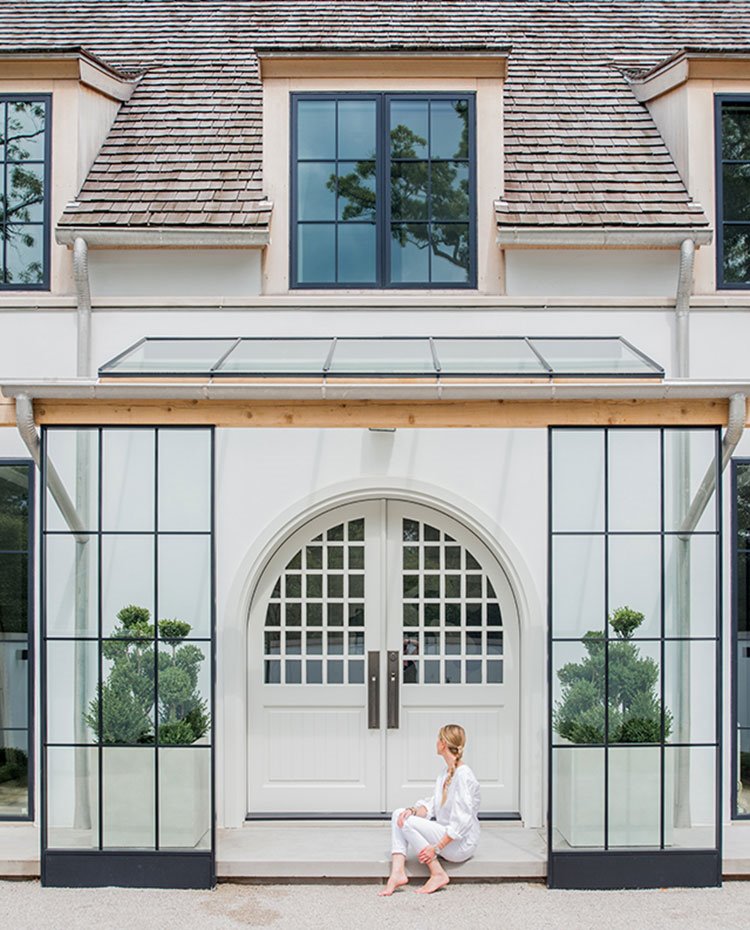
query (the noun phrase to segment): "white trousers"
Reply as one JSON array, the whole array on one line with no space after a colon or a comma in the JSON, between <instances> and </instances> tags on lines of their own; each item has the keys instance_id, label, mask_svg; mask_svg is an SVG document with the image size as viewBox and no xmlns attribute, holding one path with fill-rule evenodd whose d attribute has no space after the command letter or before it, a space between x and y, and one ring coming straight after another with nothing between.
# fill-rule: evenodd
<instances>
[{"instance_id":1,"label":"white trousers","mask_svg":"<svg viewBox=\"0 0 750 930\"><path fill-rule=\"evenodd\" d=\"M403 809L398 809L393 812L391 824L392 828L392 836L391 853L401 854L408 857L410 846L413 855L417 855L424 847L433 845L441 840L447 833L446 828L435 821L413 815L408 816L402 827L398 827L398 819ZM465 846L461 841L454 839L445 848L440 850L439 855L449 861L461 862L471 857L474 850Z\"/></svg>"}]
</instances>

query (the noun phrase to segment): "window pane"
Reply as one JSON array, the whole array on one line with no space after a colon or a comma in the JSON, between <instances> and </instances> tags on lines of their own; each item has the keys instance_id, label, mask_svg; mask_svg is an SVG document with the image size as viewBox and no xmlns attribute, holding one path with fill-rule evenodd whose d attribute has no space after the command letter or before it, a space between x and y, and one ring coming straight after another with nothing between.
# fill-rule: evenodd
<instances>
[{"instance_id":1,"label":"window pane","mask_svg":"<svg viewBox=\"0 0 750 930\"><path fill-rule=\"evenodd\" d=\"M98 724L99 708L96 693L99 675L98 644L92 641L49 641L47 645L47 730L49 743L90 743L96 740L99 728Z\"/></svg>"},{"instance_id":2,"label":"window pane","mask_svg":"<svg viewBox=\"0 0 750 930\"><path fill-rule=\"evenodd\" d=\"M314 158L333 159L337 156L335 150L336 138L336 102L332 100L297 100L297 142L299 158Z\"/></svg>"},{"instance_id":3,"label":"window pane","mask_svg":"<svg viewBox=\"0 0 750 930\"><path fill-rule=\"evenodd\" d=\"M661 541L658 535L641 536L611 535L608 539L609 598L608 613L624 608L643 614L643 619L631 634L636 638L661 636ZM610 636L615 635L610 627Z\"/></svg>"},{"instance_id":4,"label":"window pane","mask_svg":"<svg viewBox=\"0 0 750 930\"><path fill-rule=\"evenodd\" d=\"M741 160L750 160L750 107L740 104L724 103L722 109L722 154L724 159Z\"/></svg>"},{"instance_id":5,"label":"window pane","mask_svg":"<svg viewBox=\"0 0 750 930\"><path fill-rule=\"evenodd\" d=\"M3 728L16 729L25 729L28 725L28 698L29 676L28 645L26 641L4 641L0 637L0 732Z\"/></svg>"},{"instance_id":6,"label":"window pane","mask_svg":"<svg viewBox=\"0 0 750 930\"><path fill-rule=\"evenodd\" d=\"M47 796L48 848L68 848L94 849L98 847L98 816L99 806L98 749L85 747L51 747L46 750L48 787Z\"/></svg>"},{"instance_id":7,"label":"window pane","mask_svg":"<svg viewBox=\"0 0 750 930\"><path fill-rule=\"evenodd\" d=\"M690 507L707 472L711 469L715 480L717 476L716 461L716 433L712 430L669 429L665 433L664 502L666 531L678 531L682 529ZM694 529L698 531L712 531L716 529L716 497L714 492Z\"/></svg>"},{"instance_id":8,"label":"window pane","mask_svg":"<svg viewBox=\"0 0 750 930\"><path fill-rule=\"evenodd\" d=\"M374 284L376 280L376 226L367 224L343 224L338 227L338 279L340 283Z\"/></svg>"},{"instance_id":9,"label":"window pane","mask_svg":"<svg viewBox=\"0 0 750 930\"><path fill-rule=\"evenodd\" d=\"M298 220L304 220L331 221L335 219L336 207L336 169L335 162L300 162L298 166Z\"/></svg>"},{"instance_id":10,"label":"window pane","mask_svg":"<svg viewBox=\"0 0 750 930\"><path fill-rule=\"evenodd\" d=\"M163 641L159 646L159 670L158 689L159 717L158 740L161 745L188 745L198 742L208 742L210 738L210 652L208 644L187 642L176 636L169 640L166 635L168 630L162 626Z\"/></svg>"},{"instance_id":11,"label":"window pane","mask_svg":"<svg viewBox=\"0 0 750 930\"><path fill-rule=\"evenodd\" d=\"M28 561L29 557L27 553L0 553L0 637L4 634L24 634L28 627Z\"/></svg>"},{"instance_id":12,"label":"window pane","mask_svg":"<svg viewBox=\"0 0 750 930\"><path fill-rule=\"evenodd\" d=\"M665 537L664 587L665 591L665 624L666 636L715 636L717 617L716 592L716 538L712 536L682 537L675 535Z\"/></svg>"},{"instance_id":13,"label":"window pane","mask_svg":"<svg viewBox=\"0 0 750 930\"><path fill-rule=\"evenodd\" d=\"M45 539L46 556L45 567L46 623L48 636L95 636L98 629L98 540L96 536L87 536L88 542L80 542L72 535L48 535Z\"/></svg>"},{"instance_id":14,"label":"window pane","mask_svg":"<svg viewBox=\"0 0 750 930\"><path fill-rule=\"evenodd\" d=\"M557 637L581 636L592 629L603 633L605 618L604 587L605 569L603 537L575 536L558 536L553 539L553 579L552 583L553 601L553 635Z\"/></svg>"},{"instance_id":15,"label":"window pane","mask_svg":"<svg viewBox=\"0 0 750 930\"><path fill-rule=\"evenodd\" d=\"M743 729L738 732L738 755L737 792L738 814L750 814L750 729Z\"/></svg>"},{"instance_id":16,"label":"window pane","mask_svg":"<svg viewBox=\"0 0 750 930\"><path fill-rule=\"evenodd\" d=\"M110 636L118 625L122 625L122 611L132 606L145 610L152 620L154 607L154 540L152 536L126 535L120 536L104 536L101 541L102 559L101 591L102 611L102 631L104 636Z\"/></svg>"},{"instance_id":17,"label":"window pane","mask_svg":"<svg viewBox=\"0 0 750 930\"><path fill-rule=\"evenodd\" d=\"M376 100L339 100L338 105L338 159L375 159L376 149Z\"/></svg>"},{"instance_id":18,"label":"window pane","mask_svg":"<svg viewBox=\"0 0 750 930\"><path fill-rule=\"evenodd\" d=\"M154 530L155 456L155 433L151 430L127 430L111 429L104 432L102 439L102 530L137 531Z\"/></svg>"},{"instance_id":19,"label":"window pane","mask_svg":"<svg viewBox=\"0 0 750 930\"><path fill-rule=\"evenodd\" d=\"M567 742L579 745L604 743L605 703L604 653L605 643L603 639L587 638L585 642L559 642L553 644L553 678L552 685L553 707L553 742Z\"/></svg>"},{"instance_id":20,"label":"window pane","mask_svg":"<svg viewBox=\"0 0 750 930\"><path fill-rule=\"evenodd\" d=\"M5 259L5 279L7 284L26 285L40 284L43 280L43 248L45 231L42 225L19 224L9 224L6 228Z\"/></svg>"},{"instance_id":21,"label":"window pane","mask_svg":"<svg viewBox=\"0 0 750 930\"><path fill-rule=\"evenodd\" d=\"M425 283L429 281L429 237L427 224L391 224L391 282L396 283Z\"/></svg>"},{"instance_id":22,"label":"window pane","mask_svg":"<svg viewBox=\"0 0 750 930\"><path fill-rule=\"evenodd\" d=\"M186 535L170 536L160 535L158 542L158 558L159 586L158 597L160 622L166 618L180 622L189 626L184 635L194 637L210 637L211 608L210 603L211 563L211 540L209 536L190 536Z\"/></svg>"},{"instance_id":23,"label":"window pane","mask_svg":"<svg viewBox=\"0 0 750 930\"><path fill-rule=\"evenodd\" d=\"M105 848L152 848L155 844L155 754L153 748L105 748L103 752L103 795L102 799L103 843Z\"/></svg>"},{"instance_id":24,"label":"window pane","mask_svg":"<svg viewBox=\"0 0 750 930\"><path fill-rule=\"evenodd\" d=\"M159 843L161 848L200 849L210 849L211 789L210 752L202 748L161 748L159 753Z\"/></svg>"},{"instance_id":25,"label":"window pane","mask_svg":"<svg viewBox=\"0 0 750 930\"><path fill-rule=\"evenodd\" d=\"M661 790L660 747L614 747L609 749L609 788L608 792L609 810L609 846L660 846L660 804Z\"/></svg>"},{"instance_id":26,"label":"window pane","mask_svg":"<svg viewBox=\"0 0 750 930\"><path fill-rule=\"evenodd\" d=\"M390 101L390 119L389 124L391 151L391 158L427 158L429 131L428 102L421 100L398 99Z\"/></svg>"},{"instance_id":27,"label":"window pane","mask_svg":"<svg viewBox=\"0 0 750 930\"><path fill-rule=\"evenodd\" d=\"M584 531L604 531L604 434L598 430L556 430L553 434L553 478L552 527L555 532Z\"/></svg>"},{"instance_id":28,"label":"window pane","mask_svg":"<svg viewBox=\"0 0 750 930\"><path fill-rule=\"evenodd\" d=\"M433 100L430 104L430 128L431 132L430 141L430 158L448 159L453 158L468 158L469 108L466 100Z\"/></svg>"},{"instance_id":29,"label":"window pane","mask_svg":"<svg viewBox=\"0 0 750 930\"><path fill-rule=\"evenodd\" d=\"M604 847L604 748L579 748L553 747L552 752L552 762L554 791L553 808L552 841L553 849L567 849L573 847Z\"/></svg>"},{"instance_id":30,"label":"window pane","mask_svg":"<svg viewBox=\"0 0 750 930\"><path fill-rule=\"evenodd\" d=\"M29 489L30 471L29 466L19 465L0 465L0 550L26 550L28 546Z\"/></svg>"},{"instance_id":31,"label":"window pane","mask_svg":"<svg viewBox=\"0 0 750 930\"><path fill-rule=\"evenodd\" d=\"M723 169L723 207L725 220L750 220L750 164L724 164Z\"/></svg>"},{"instance_id":32,"label":"window pane","mask_svg":"<svg viewBox=\"0 0 750 930\"><path fill-rule=\"evenodd\" d=\"M93 530L98 528L98 460L99 456L98 433L95 429L50 429L46 434L47 487L46 528L53 530L71 530L55 499L55 495L49 491L50 486L55 490L55 484L49 485L53 471L70 499L84 528Z\"/></svg>"},{"instance_id":33,"label":"window pane","mask_svg":"<svg viewBox=\"0 0 750 930\"><path fill-rule=\"evenodd\" d=\"M611 430L608 435L609 451L609 531L628 531L635 532L658 531L661 527L661 470L660 435L658 430L628 430Z\"/></svg>"},{"instance_id":34,"label":"window pane","mask_svg":"<svg viewBox=\"0 0 750 930\"><path fill-rule=\"evenodd\" d=\"M310 224L306 224L298 226L298 276L300 284L335 283L335 229L334 225Z\"/></svg>"},{"instance_id":35,"label":"window pane","mask_svg":"<svg viewBox=\"0 0 750 930\"><path fill-rule=\"evenodd\" d=\"M651 641L642 642L630 641L610 628L611 638L608 647L608 669L607 673L609 692L608 721L608 742L621 744L661 742L661 648L660 643Z\"/></svg>"},{"instance_id":36,"label":"window pane","mask_svg":"<svg viewBox=\"0 0 750 930\"><path fill-rule=\"evenodd\" d=\"M342 221L361 220L375 221L376 213L376 170L374 162L364 161L358 163L347 162L340 162L338 168L338 199L337 218Z\"/></svg>"},{"instance_id":37,"label":"window pane","mask_svg":"<svg viewBox=\"0 0 750 930\"><path fill-rule=\"evenodd\" d=\"M204 430L161 429L157 434L159 455L158 472L159 487L158 500L158 526L160 531L209 531L211 527L211 440L209 432Z\"/></svg>"},{"instance_id":38,"label":"window pane","mask_svg":"<svg viewBox=\"0 0 750 930\"><path fill-rule=\"evenodd\" d=\"M429 165L427 162L396 162L391 164L391 216L393 220L428 220Z\"/></svg>"},{"instance_id":39,"label":"window pane","mask_svg":"<svg viewBox=\"0 0 750 930\"><path fill-rule=\"evenodd\" d=\"M723 225L723 279L725 284L742 284L750 282L750 226L733 226Z\"/></svg>"},{"instance_id":40,"label":"window pane","mask_svg":"<svg viewBox=\"0 0 750 930\"><path fill-rule=\"evenodd\" d=\"M102 721L101 740L109 744L149 744L154 742L155 661L153 640L113 640L102 644ZM124 624L115 631L121 636L141 631L129 630ZM98 723L95 719L90 723L98 734ZM98 702L94 701L93 711L98 711Z\"/></svg>"},{"instance_id":41,"label":"window pane","mask_svg":"<svg viewBox=\"0 0 750 930\"><path fill-rule=\"evenodd\" d=\"M44 164L20 164L8 164L7 171L7 221L14 224L37 223L42 223L44 219L44 174L45 168Z\"/></svg>"},{"instance_id":42,"label":"window pane","mask_svg":"<svg viewBox=\"0 0 750 930\"><path fill-rule=\"evenodd\" d=\"M709 641L666 641L664 677L665 681L666 706L672 717L671 732L668 736L668 741L686 743L713 743L716 739L716 644Z\"/></svg>"},{"instance_id":43,"label":"window pane","mask_svg":"<svg viewBox=\"0 0 750 930\"><path fill-rule=\"evenodd\" d=\"M27 816L29 812L28 771L28 740L26 731L0 730L0 817L20 817Z\"/></svg>"},{"instance_id":44,"label":"window pane","mask_svg":"<svg viewBox=\"0 0 750 930\"><path fill-rule=\"evenodd\" d=\"M665 845L687 848L716 848L716 749L709 747L676 747L666 746L665 751Z\"/></svg>"},{"instance_id":45,"label":"window pane","mask_svg":"<svg viewBox=\"0 0 750 930\"><path fill-rule=\"evenodd\" d=\"M431 219L442 221L465 221L469 219L469 168L468 163L455 162L432 162L430 167L431 185Z\"/></svg>"},{"instance_id":46,"label":"window pane","mask_svg":"<svg viewBox=\"0 0 750 930\"><path fill-rule=\"evenodd\" d=\"M737 503L736 520L738 536L737 541L738 547L750 549L750 465L742 464L737 464L736 468L737 488Z\"/></svg>"},{"instance_id":47,"label":"window pane","mask_svg":"<svg viewBox=\"0 0 750 930\"><path fill-rule=\"evenodd\" d=\"M469 225L451 223L452 224L432 224L431 231L432 266L431 279L432 283L461 283L468 282L470 266Z\"/></svg>"}]
</instances>

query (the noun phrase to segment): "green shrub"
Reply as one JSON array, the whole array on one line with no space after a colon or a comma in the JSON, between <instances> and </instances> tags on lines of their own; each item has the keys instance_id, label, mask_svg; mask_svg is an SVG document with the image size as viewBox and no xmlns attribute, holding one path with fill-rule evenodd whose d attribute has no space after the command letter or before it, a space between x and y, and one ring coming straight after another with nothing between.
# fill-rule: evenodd
<instances>
[{"instance_id":1,"label":"green shrub","mask_svg":"<svg viewBox=\"0 0 750 930\"><path fill-rule=\"evenodd\" d=\"M623 606L612 613L609 622L617 637L609 640L608 687L609 743L652 743L661 741L661 702L656 692L660 670L653 658L641 656L640 649L632 639L633 634L643 621L645 615ZM557 672L561 685L561 699L556 703L553 713L553 727L561 737L573 743L584 744L603 743L605 734L605 641L599 631L588 631L581 640L587 654L581 661L564 665ZM664 709L664 739L671 734L673 718L670 710Z\"/></svg>"}]
</instances>

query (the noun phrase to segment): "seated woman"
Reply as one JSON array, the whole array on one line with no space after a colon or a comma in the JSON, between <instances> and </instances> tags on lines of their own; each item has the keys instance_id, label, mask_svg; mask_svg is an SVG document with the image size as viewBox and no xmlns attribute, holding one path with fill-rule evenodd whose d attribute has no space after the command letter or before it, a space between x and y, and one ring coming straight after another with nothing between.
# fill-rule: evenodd
<instances>
[{"instance_id":1,"label":"seated woman","mask_svg":"<svg viewBox=\"0 0 750 930\"><path fill-rule=\"evenodd\" d=\"M410 845L418 855L418 860L429 867L430 877L418 893L431 893L447 885L450 879L438 860L438 855L449 861L462 862L471 857L478 843L480 829L477 815L480 804L480 787L474 773L462 760L466 739L464 729L457 725L447 725L440 729L437 740L437 753L444 759L447 769L437 777L433 796L419 801L412 807L394 811L392 818L392 868L386 887L380 892L380 896L389 896L398 888L408 883L405 864Z\"/></svg>"}]
</instances>

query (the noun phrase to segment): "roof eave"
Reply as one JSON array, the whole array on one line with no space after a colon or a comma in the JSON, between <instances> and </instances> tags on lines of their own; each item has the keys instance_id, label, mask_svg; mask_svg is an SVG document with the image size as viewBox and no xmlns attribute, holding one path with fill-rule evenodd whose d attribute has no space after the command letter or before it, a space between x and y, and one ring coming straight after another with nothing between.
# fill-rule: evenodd
<instances>
[{"instance_id":1,"label":"roof eave","mask_svg":"<svg viewBox=\"0 0 750 930\"><path fill-rule=\"evenodd\" d=\"M252 227L213 227L208 226L192 227L177 226L145 227L94 226L74 225L58 225L55 230L55 237L58 244L72 247L76 238L83 238L91 249L122 248L142 249L155 248L238 248L257 249L266 247L270 240L268 226Z\"/></svg>"},{"instance_id":2,"label":"roof eave","mask_svg":"<svg viewBox=\"0 0 750 930\"><path fill-rule=\"evenodd\" d=\"M686 239L691 239L697 247L710 244L713 237L713 230L708 227L635 227L631 228L615 227L559 227L498 225L496 243L504 249L518 248L618 248L677 249Z\"/></svg>"}]
</instances>

